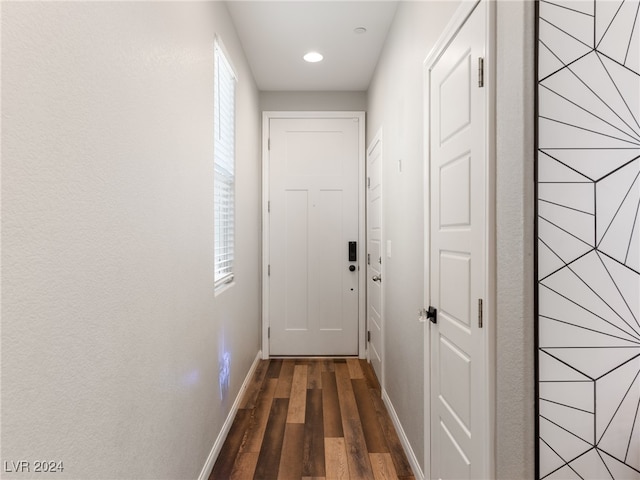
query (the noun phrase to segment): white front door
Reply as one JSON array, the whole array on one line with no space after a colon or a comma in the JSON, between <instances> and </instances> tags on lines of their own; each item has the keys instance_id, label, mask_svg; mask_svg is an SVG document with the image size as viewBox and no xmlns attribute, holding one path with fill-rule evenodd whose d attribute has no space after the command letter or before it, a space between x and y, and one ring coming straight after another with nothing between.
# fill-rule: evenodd
<instances>
[{"instance_id":1,"label":"white front door","mask_svg":"<svg viewBox=\"0 0 640 480\"><path fill-rule=\"evenodd\" d=\"M488 478L488 422L489 412L487 398L488 381L486 361L485 332L481 324L482 302L486 298L487 226L486 90L478 84L479 58L485 58L487 2L482 1L430 69L430 304L437 309L437 323L430 322L431 479L455 479Z\"/></svg>"},{"instance_id":2,"label":"white front door","mask_svg":"<svg viewBox=\"0 0 640 480\"><path fill-rule=\"evenodd\" d=\"M358 355L359 297L359 245L356 245L356 258L349 258L349 242L359 242L359 197L360 117L346 118L269 118L269 193L268 312L270 332L269 355Z\"/></svg>"},{"instance_id":3,"label":"white front door","mask_svg":"<svg viewBox=\"0 0 640 480\"><path fill-rule=\"evenodd\" d=\"M381 133L378 133L369 146L367 154L367 241L367 327L369 336L368 357L381 384L383 384L382 370L383 354L383 332L382 301L383 297L382 280L382 148Z\"/></svg>"}]
</instances>

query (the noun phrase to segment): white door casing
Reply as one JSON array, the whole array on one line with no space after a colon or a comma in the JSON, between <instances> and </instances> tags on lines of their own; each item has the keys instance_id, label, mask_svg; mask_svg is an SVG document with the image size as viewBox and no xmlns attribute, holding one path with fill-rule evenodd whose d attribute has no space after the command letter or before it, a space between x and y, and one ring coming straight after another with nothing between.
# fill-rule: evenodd
<instances>
[{"instance_id":1,"label":"white door casing","mask_svg":"<svg viewBox=\"0 0 640 480\"><path fill-rule=\"evenodd\" d=\"M428 126L428 223L428 259L425 271L427 303L437 309L437 323L427 322L426 342L428 367L425 372L425 406L429 414L424 426L429 432L425 463L430 466L432 479L450 479L492 478L492 443L490 422L492 418L489 325L493 302L490 260L492 253L491 213L492 189L489 132L489 89L487 85L488 49L487 23L490 16L488 1L477 2L473 11L461 14L440 45L425 62ZM480 61L484 62L484 83L480 84Z\"/></svg>"},{"instance_id":2,"label":"white door casing","mask_svg":"<svg viewBox=\"0 0 640 480\"><path fill-rule=\"evenodd\" d=\"M367 153L367 329L370 334L370 340L368 346L368 357L381 384L384 388L383 370L384 356L383 292L384 278L382 264L383 251L382 244L382 134L380 130L370 143Z\"/></svg>"},{"instance_id":3,"label":"white door casing","mask_svg":"<svg viewBox=\"0 0 640 480\"><path fill-rule=\"evenodd\" d=\"M265 317L263 323L267 336L264 355L358 355L361 350L359 338L363 272L358 270L363 254L360 202L364 154L362 146L363 115L359 113L290 113L265 113L265 123L267 150L263 166L267 193L264 227L264 254L263 297ZM348 245L350 241L358 242L357 261L348 261Z\"/></svg>"}]
</instances>

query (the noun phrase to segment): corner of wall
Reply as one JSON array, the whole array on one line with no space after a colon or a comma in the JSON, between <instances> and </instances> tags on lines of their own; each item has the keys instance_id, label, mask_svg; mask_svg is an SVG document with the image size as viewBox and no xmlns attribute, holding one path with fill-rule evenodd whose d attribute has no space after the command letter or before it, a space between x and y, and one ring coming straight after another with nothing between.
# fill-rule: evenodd
<instances>
[{"instance_id":1,"label":"corner of wall","mask_svg":"<svg viewBox=\"0 0 640 480\"><path fill-rule=\"evenodd\" d=\"M497 2L496 133L496 166L497 174L496 195L497 287L497 319L496 424L496 479L527 479L534 477L534 366L533 291L534 192L533 188L534 126L533 108L534 88L534 2Z\"/></svg>"}]
</instances>

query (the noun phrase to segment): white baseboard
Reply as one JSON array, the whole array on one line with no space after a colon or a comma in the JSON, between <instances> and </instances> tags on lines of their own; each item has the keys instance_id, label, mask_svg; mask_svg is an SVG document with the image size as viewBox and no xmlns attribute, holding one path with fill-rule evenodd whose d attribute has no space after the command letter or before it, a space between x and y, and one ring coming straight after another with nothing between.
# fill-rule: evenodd
<instances>
[{"instance_id":1,"label":"white baseboard","mask_svg":"<svg viewBox=\"0 0 640 480\"><path fill-rule=\"evenodd\" d=\"M398 434L399 438L414 474L416 480L424 480L424 474L420 466L416 456L410 444L391 401L386 392L383 388L382 393L382 398L385 405L396 430Z\"/></svg>"},{"instance_id":2,"label":"white baseboard","mask_svg":"<svg viewBox=\"0 0 640 480\"><path fill-rule=\"evenodd\" d=\"M237 412L241 401L248 385L262 357L262 352L259 350L245 378L238 394L211 450L198 478L198 480L208 480L216 460L225 441Z\"/></svg>"}]
</instances>

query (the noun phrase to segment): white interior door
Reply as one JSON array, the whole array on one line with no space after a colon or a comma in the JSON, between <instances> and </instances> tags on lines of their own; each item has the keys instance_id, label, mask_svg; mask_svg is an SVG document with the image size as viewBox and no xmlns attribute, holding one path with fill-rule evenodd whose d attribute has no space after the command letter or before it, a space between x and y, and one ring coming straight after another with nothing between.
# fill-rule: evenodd
<instances>
[{"instance_id":1,"label":"white interior door","mask_svg":"<svg viewBox=\"0 0 640 480\"><path fill-rule=\"evenodd\" d=\"M349 242L357 242L359 238L359 194L360 118L270 118L269 123L269 264L269 319L270 333L269 350L271 355L358 355L359 302L358 259L349 260Z\"/></svg>"},{"instance_id":2,"label":"white interior door","mask_svg":"<svg viewBox=\"0 0 640 480\"><path fill-rule=\"evenodd\" d=\"M382 143L381 136L379 132L371 142L367 154L367 287L367 327L369 336L368 357L381 384L383 383L382 371L383 355L383 331L382 302L383 298L382 275L382 194Z\"/></svg>"},{"instance_id":3,"label":"white interior door","mask_svg":"<svg viewBox=\"0 0 640 480\"><path fill-rule=\"evenodd\" d=\"M482 307L480 302L486 295L487 169L486 146L486 91L478 84L479 58L485 58L486 18L486 2L481 1L430 70L430 304L437 309L437 323L430 323L431 479L453 479L488 478L488 405L486 392L487 378L485 332L481 323Z\"/></svg>"}]
</instances>

